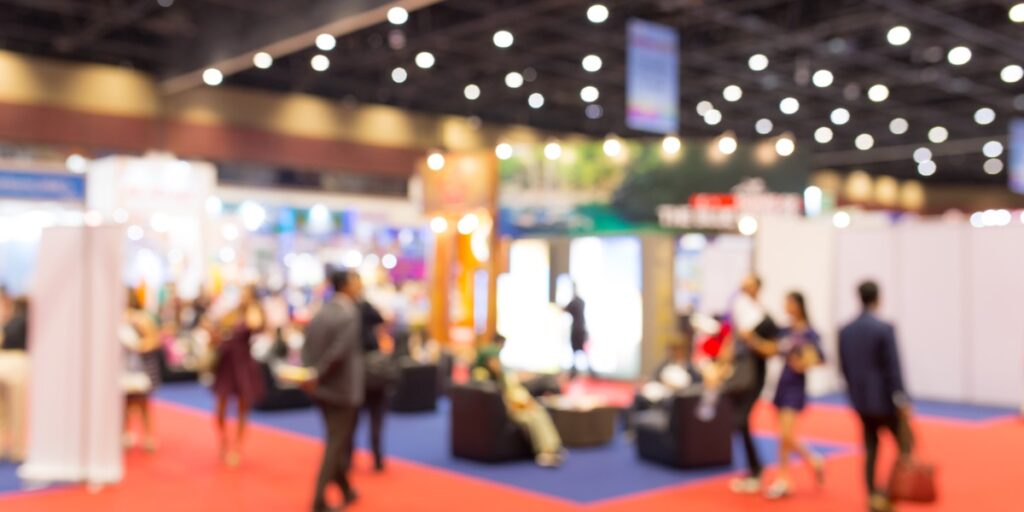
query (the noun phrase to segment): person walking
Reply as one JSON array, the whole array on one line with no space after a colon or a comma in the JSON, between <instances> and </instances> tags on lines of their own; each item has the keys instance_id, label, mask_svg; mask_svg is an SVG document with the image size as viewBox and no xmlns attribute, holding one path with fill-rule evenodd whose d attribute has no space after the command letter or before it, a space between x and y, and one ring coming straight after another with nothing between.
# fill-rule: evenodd
<instances>
[{"instance_id":1,"label":"person walking","mask_svg":"<svg viewBox=\"0 0 1024 512\"><path fill-rule=\"evenodd\" d=\"M148 452L155 452L157 445L153 430L150 402L150 397L160 384L161 375L159 357L160 343L157 326L152 316L143 307L136 292L128 289L128 308L125 315L121 340L125 350L125 371L122 377L122 386L125 396L125 408L123 422L123 444L126 449L134 448L137 443L137 436L131 431L131 420L133 416L138 416L143 428L142 443L143 449Z\"/></svg>"},{"instance_id":2,"label":"person walking","mask_svg":"<svg viewBox=\"0 0 1024 512\"><path fill-rule=\"evenodd\" d=\"M27 299L20 297L11 302L9 317L3 326L0 342L0 460L23 461L26 454L26 423L29 373L30 363L28 354L29 314L29 305Z\"/></svg>"},{"instance_id":3,"label":"person walking","mask_svg":"<svg viewBox=\"0 0 1024 512\"><path fill-rule=\"evenodd\" d=\"M259 364L251 355L251 346L254 336L265 329L265 316L259 303L255 286L242 287L238 305L221 320L221 328L214 338L216 354L213 390L217 398L216 417L221 446L221 454L226 464L233 467L241 464L242 448L246 431L249 411L253 405L261 399L265 391L265 385ZM235 439L231 440L227 430L227 408L232 397L237 401L237 427Z\"/></svg>"},{"instance_id":4,"label":"person walking","mask_svg":"<svg viewBox=\"0 0 1024 512\"><path fill-rule=\"evenodd\" d=\"M352 503L359 497L350 484L348 476L352 438L359 408L364 401L365 371L361 346L361 319L357 300L362 294L362 284L359 275L348 271L335 271L329 277L335 295L326 303L306 327L306 340L302 350L303 364L316 370L316 379L305 386L313 398L323 417L326 437L324 453L315 488L313 512L333 510L327 506L325 490L332 481L342 490L345 506Z\"/></svg>"},{"instance_id":5,"label":"person walking","mask_svg":"<svg viewBox=\"0 0 1024 512\"><path fill-rule=\"evenodd\" d=\"M869 280L857 288L864 311L859 317L841 330L839 337L840 366L845 379L850 400L860 419L863 429L866 454L865 469L866 484L871 511L891 511L891 502L877 486L875 476L880 430L889 430L895 437L902 455L909 456L914 445L908 428L902 428L909 420L911 409L910 399L905 389L894 327L878 318L877 313L880 302L879 286Z\"/></svg>"},{"instance_id":6,"label":"person walking","mask_svg":"<svg viewBox=\"0 0 1024 512\"><path fill-rule=\"evenodd\" d=\"M758 299L762 284L760 278L755 275L749 275L742 281L741 292L734 302L731 320L734 334L733 339L723 350L721 357L727 361L731 361L732 375L727 383L736 413L736 428L742 439L748 467L747 475L730 481L730 490L740 494L756 494L761 492L761 476L763 468L750 428L750 416L764 388L766 376L766 359L778 353L776 344L772 342L776 334L774 326Z\"/></svg>"},{"instance_id":7,"label":"person walking","mask_svg":"<svg viewBox=\"0 0 1024 512\"><path fill-rule=\"evenodd\" d=\"M790 326L783 330L779 350L785 359L785 365L780 378L773 403L777 409L780 433L779 467L777 477L765 492L768 499L781 499L791 494L792 483L789 472L790 456L794 453L798 454L812 470L819 486L824 484L824 460L820 455L813 453L797 439L796 426L798 417L805 407L807 399L806 372L823 361L819 335L809 323L804 296L798 292L792 292L786 296L785 308L790 320Z\"/></svg>"},{"instance_id":8,"label":"person walking","mask_svg":"<svg viewBox=\"0 0 1024 512\"><path fill-rule=\"evenodd\" d=\"M592 362L586 349L586 345L589 340L589 333L586 325L585 310L586 305L583 299L579 296L577 286L573 282L572 287L573 296L570 302L562 309L571 317L570 342L572 354L570 378L575 378L577 374L577 355L581 354L585 357L588 369L591 377L596 377L596 373L593 367Z\"/></svg>"},{"instance_id":9,"label":"person walking","mask_svg":"<svg viewBox=\"0 0 1024 512\"><path fill-rule=\"evenodd\" d=\"M385 334L385 320L379 311L363 298L358 304L361 322L361 347L364 355L365 395L361 410L368 412L371 446L374 458L374 467L377 472L384 471L383 426L388 404L388 397L398 377L399 368L391 356L393 349L387 351L379 341ZM350 445L347 455L351 458L354 450Z\"/></svg>"}]
</instances>

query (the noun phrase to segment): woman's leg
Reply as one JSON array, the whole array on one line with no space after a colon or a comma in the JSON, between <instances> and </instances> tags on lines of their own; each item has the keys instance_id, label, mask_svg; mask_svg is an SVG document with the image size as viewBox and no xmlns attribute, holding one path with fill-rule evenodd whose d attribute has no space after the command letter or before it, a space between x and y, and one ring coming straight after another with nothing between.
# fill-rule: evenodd
<instances>
[{"instance_id":1,"label":"woman's leg","mask_svg":"<svg viewBox=\"0 0 1024 512\"><path fill-rule=\"evenodd\" d=\"M156 443L153 433L150 406L150 399L149 395L144 395L138 398L138 405L143 425L143 446L145 450L152 452L156 450Z\"/></svg>"},{"instance_id":2,"label":"woman's leg","mask_svg":"<svg viewBox=\"0 0 1024 512\"><path fill-rule=\"evenodd\" d=\"M217 434L219 439L221 456L225 458L229 451L229 443L227 433L227 427L226 423L228 398L226 394L217 394L216 419Z\"/></svg>"},{"instance_id":3,"label":"woman's leg","mask_svg":"<svg viewBox=\"0 0 1024 512\"><path fill-rule=\"evenodd\" d=\"M779 471L777 480L788 484L790 481L789 469L790 457L796 448L797 443L795 437L795 425L797 413L794 409L782 408L778 412L780 430Z\"/></svg>"},{"instance_id":4,"label":"woman's leg","mask_svg":"<svg viewBox=\"0 0 1024 512\"><path fill-rule=\"evenodd\" d=\"M247 422L250 409L250 405L248 399L240 396L237 400L238 406L237 426L235 450L236 454L240 454L241 449L244 439L247 426Z\"/></svg>"}]
</instances>

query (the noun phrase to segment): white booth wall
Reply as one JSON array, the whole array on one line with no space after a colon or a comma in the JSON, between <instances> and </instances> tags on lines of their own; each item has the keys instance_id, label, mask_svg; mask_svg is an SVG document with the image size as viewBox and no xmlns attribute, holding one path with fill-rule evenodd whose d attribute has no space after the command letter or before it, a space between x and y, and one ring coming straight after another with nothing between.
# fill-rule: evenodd
<instances>
[{"instance_id":1,"label":"white booth wall","mask_svg":"<svg viewBox=\"0 0 1024 512\"><path fill-rule=\"evenodd\" d=\"M1024 250L1024 225L977 229L962 221L911 219L892 225L877 222L877 217L855 218L852 227L837 230L828 219L762 219L757 241L756 270L765 280L764 300L772 314L782 319L782 297L791 289L805 293L812 322L821 334L829 364L812 378L812 391L818 394L841 389L837 363L837 335L840 328L861 312L855 286L868 278L878 282L882 290L882 315L896 325L905 376L911 394L919 398L1016 406L1024 399L1024 315L1020 314L1018 295L1024 287L1024 268L1020 263Z\"/></svg>"}]
</instances>

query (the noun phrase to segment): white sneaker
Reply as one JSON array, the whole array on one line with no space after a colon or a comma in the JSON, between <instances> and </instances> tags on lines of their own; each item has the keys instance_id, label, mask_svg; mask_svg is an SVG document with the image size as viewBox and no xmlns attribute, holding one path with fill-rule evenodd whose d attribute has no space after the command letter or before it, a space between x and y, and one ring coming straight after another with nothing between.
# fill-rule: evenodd
<instances>
[{"instance_id":1,"label":"white sneaker","mask_svg":"<svg viewBox=\"0 0 1024 512\"><path fill-rule=\"evenodd\" d=\"M790 494L790 487L787 481L777 480L769 486L769 487L765 492L765 497L770 500L779 500L789 496Z\"/></svg>"},{"instance_id":2,"label":"white sneaker","mask_svg":"<svg viewBox=\"0 0 1024 512\"><path fill-rule=\"evenodd\" d=\"M733 493L740 494L758 494L761 490L761 482L760 478L752 477L744 477L742 478L735 478L730 481L730 489Z\"/></svg>"}]
</instances>

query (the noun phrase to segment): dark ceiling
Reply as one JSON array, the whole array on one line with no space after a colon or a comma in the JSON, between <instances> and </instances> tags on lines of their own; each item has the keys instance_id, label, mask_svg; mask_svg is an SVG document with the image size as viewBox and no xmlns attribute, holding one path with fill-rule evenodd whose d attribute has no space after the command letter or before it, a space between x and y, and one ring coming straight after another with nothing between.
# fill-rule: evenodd
<instances>
[{"instance_id":1,"label":"dark ceiling","mask_svg":"<svg viewBox=\"0 0 1024 512\"><path fill-rule=\"evenodd\" d=\"M791 131L804 151L811 150L816 166L908 177L918 176L912 153L921 146L931 147L938 170L932 180L948 182L1005 183L1005 172L991 177L983 171L982 145L988 140L1006 141L1007 122L1024 108L1024 80L1008 85L999 78L1004 66L1024 63L1024 25L1012 23L1007 14L1014 1L969 0L602 0L612 14L602 25L589 22L585 13L594 0L447 0L411 13L407 24L396 26L384 21L339 37L336 48L324 53L312 46L279 57L269 70L250 68L228 75L226 84L284 91L299 91L351 102L386 103L414 110L476 116L486 121L527 124L548 130L641 136L624 128L625 24L632 16L674 26L681 36L681 137L712 137L732 129L742 140L756 138L755 121L766 117L774 123L773 135ZM201 68L244 47L251 55L264 32L306 31L327 4L372 7L389 3L384 0L178 0L165 8L156 0L0 0L0 47L16 51L131 66L168 78ZM598 87L603 116L590 120L578 92L587 84ZM724 115L720 124L710 127L694 108L707 99ZM902 24L912 30L910 43L898 47L887 43L888 30ZM949 49L961 45L972 49L973 59L957 67L946 61ZM835 83L822 89L811 84L812 73L823 68L832 71ZM866 92L874 83L887 85L891 96L879 104L868 99ZM533 79L517 90L505 86L503 77L513 70ZM491 41L496 30L509 30L515 38L512 48L500 49ZM581 59L590 53L603 58L603 68L594 74L581 69ZM839 127L829 122L829 113L840 106L851 111L851 121ZM949 140L941 145L928 142L928 130L936 125L948 128ZM437 62L430 70L418 69L413 60L420 51L431 51ZM778 103L787 96L799 99L800 109L794 116L781 114ZM771 65L759 72L749 69L748 60L756 52L768 56ZM813 133L821 126L830 126L836 137L828 144L815 143ZM330 59L330 68L321 74L310 67L311 58L320 52ZM977 125L974 113L985 106L997 114L991 125ZM909 132L894 136L888 125L896 116L909 120ZM854 140L862 132L874 136L874 147L866 152L855 148ZM743 99L730 103L722 98L727 85L740 85ZM466 100L462 89L472 82L483 92L477 101ZM542 109L530 109L526 98L537 91L546 97ZM408 71L408 80L398 85L390 76L397 66Z\"/></svg>"}]
</instances>

